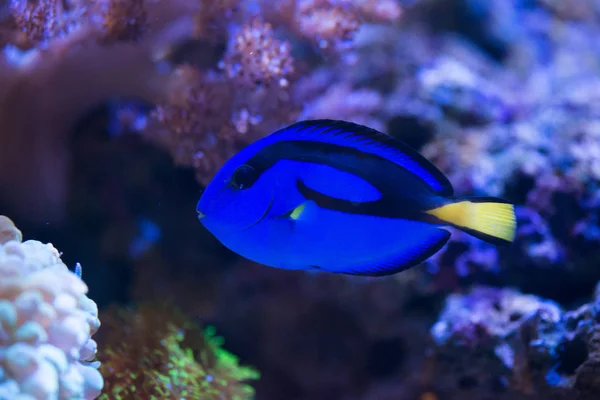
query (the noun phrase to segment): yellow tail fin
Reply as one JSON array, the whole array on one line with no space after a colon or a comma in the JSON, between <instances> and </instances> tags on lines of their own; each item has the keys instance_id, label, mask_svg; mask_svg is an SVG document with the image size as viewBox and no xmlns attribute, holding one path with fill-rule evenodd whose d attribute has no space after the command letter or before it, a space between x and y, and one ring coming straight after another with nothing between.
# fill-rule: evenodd
<instances>
[{"instance_id":1,"label":"yellow tail fin","mask_svg":"<svg viewBox=\"0 0 600 400\"><path fill-rule=\"evenodd\" d=\"M508 244L514 240L516 231L516 218L513 205L496 198L482 198L475 197L471 198L456 199L456 202L450 203L428 211L426 213L431 215L442 221L469 233L478 238L493 244Z\"/></svg>"}]
</instances>

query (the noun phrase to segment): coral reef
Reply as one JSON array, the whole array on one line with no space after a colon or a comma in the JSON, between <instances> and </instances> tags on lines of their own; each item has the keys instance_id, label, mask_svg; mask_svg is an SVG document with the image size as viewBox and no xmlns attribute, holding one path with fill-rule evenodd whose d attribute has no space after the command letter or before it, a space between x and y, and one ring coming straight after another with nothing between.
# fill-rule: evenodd
<instances>
[{"instance_id":1,"label":"coral reef","mask_svg":"<svg viewBox=\"0 0 600 400\"><path fill-rule=\"evenodd\" d=\"M508 258L506 252L499 262L506 266L536 268L558 267L593 257L592 250L597 241L595 201L597 189L597 101L595 88L598 78L598 65L593 60L598 48L588 40L590 32L597 32L597 22L590 20L580 21L574 26L571 20L558 17L545 7L525 7L518 1L508 1L501 8L497 2L487 2L485 13L500 15L495 7L508 11L503 29L514 33L513 39L504 44L506 50L502 65L477 55L462 42L452 41L417 76L416 82L420 100L442 117L432 120L437 127L435 138L425 146L424 153L446 172L460 193L485 193L513 198L523 205L517 249ZM473 248L467 240L458 239L467 248ZM523 23L516 27L516 15Z\"/></svg>"},{"instance_id":2,"label":"coral reef","mask_svg":"<svg viewBox=\"0 0 600 400\"><path fill-rule=\"evenodd\" d=\"M467 294L453 294L448 297L442 314L431 330L435 350L428 356L429 368L429 381L442 393L446 393L454 398L484 398L491 395L495 398L514 398L519 395L510 389L517 386L531 393L531 380L541 372L530 369L536 367L534 357L540 355L544 349L535 354L531 345L534 340L539 340L539 334L559 334L555 329L562 316L562 309L555 303L539 299L535 296L522 294L512 289L499 289L484 287L475 287ZM544 341L543 346L557 345L555 337L554 341ZM546 369L550 364L549 358L545 363Z\"/></svg>"},{"instance_id":3,"label":"coral reef","mask_svg":"<svg viewBox=\"0 0 600 400\"><path fill-rule=\"evenodd\" d=\"M600 329L598 325L599 291L591 302L573 311L565 312L553 302L522 294L512 289L500 289L485 287L476 287L466 294L454 294L449 296L439 320L431 329L432 342L425 379L447 398L534 399L594 399L600 395L600 386L597 376L599 359L598 346L598 336Z\"/></svg>"},{"instance_id":4,"label":"coral reef","mask_svg":"<svg viewBox=\"0 0 600 400\"><path fill-rule=\"evenodd\" d=\"M553 367L546 377L547 383L560 389L570 389L576 391L582 399L592 399L600 397L600 382L598 378L598 370L600 363L600 353L599 342L600 328L598 323L600 315L600 284L596 291L594 300L573 311L567 313L563 319L563 333L554 353L558 362ZM541 338L542 344L545 338Z\"/></svg>"},{"instance_id":5,"label":"coral reef","mask_svg":"<svg viewBox=\"0 0 600 400\"><path fill-rule=\"evenodd\" d=\"M342 51L350 48L353 37L360 26L359 18L364 16L379 21L396 21L400 16L400 7L393 2L341 2L325 0L313 1L281 1L274 7L268 2L261 2L258 14L251 13L233 30L223 26L220 34L212 30L210 34L227 38L224 54L210 67L202 70L190 64L184 64L173 72L168 102L158 105L151 115L150 121L141 131L145 136L167 148L178 165L194 166L199 182L206 184L223 162L249 143L299 118L302 107L319 93L301 89L300 74L316 70L319 66L297 61L296 53L306 46L311 52L320 51L338 59ZM283 36L277 28L288 33Z\"/></svg>"},{"instance_id":6,"label":"coral reef","mask_svg":"<svg viewBox=\"0 0 600 400\"><path fill-rule=\"evenodd\" d=\"M134 0L72 1L62 2L13 0L3 28L4 50L0 59L1 105L0 124L6 132L0 139L0 186L13 188L3 199L4 205L24 218L36 221L41 218L59 221L64 217L70 167L68 144L73 123L94 105L115 98L129 98L158 105L151 120L137 126L151 139L168 147L178 164L196 166L200 182L205 182L224 161L242 146L284 124L294 121L299 113L301 101L292 95L292 83L295 70L291 41L278 39L271 23L284 27L290 34L321 49L345 49L359 26L359 19L394 21L400 17L400 8L393 0L384 3L367 1L341 2L330 0L308 1L285 1L273 8L268 1L257 5L260 12L253 11L253 2L233 0L217 4L180 0L168 3ZM33 168L16 155L26 154L45 167ZM18 201L25 197L36 198L46 206L42 217L38 211L40 203ZM205 57L226 42L226 50L224 56ZM24 108L36 115L35 119L20 118ZM200 49L181 53L190 43ZM230 30L231 23L241 21L236 29ZM193 63L198 58L205 67Z\"/></svg>"},{"instance_id":7,"label":"coral reef","mask_svg":"<svg viewBox=\"0 0 600 400\"><path fill-rule=\"evenodd\" d=\"M106 0L0 1L0 213L15 216L22 229L60 244L66 264L83 263L91 295L99 305L140 303L125 311L103 311L101 366L107 377L105 396L129 396L132 383L158 396L170 384L178 395L217 387L205 377L221 375L243 397L251 397L250 385L263 400L450 399L597 399L599 297L585 305L600 278L598 242L600 237L598 96L600 15L597 0L417 0L247 0L203 1ZM457 232L449 245L424 265L386 279L362 279L271 269L242 261L217 244L195 220L194 207L200 190L225 160L245 145L297 119L338 118L369 125L402 140L421 151L448 175L459 195L498 195L518 204L519 234L514 247L499 249ZM212 361L219 352L209 337L183 317L168 310L151 311L148 301L169 298L188 314L219 328L230 350L261 371L261 380L242 381L255 375L226 357L216 373L194 350L204 349ZM22 238L12 225L0 226L0 241L19 244ZM131 328L142 345L121 340ZM174 377L167 373L169 362L186 373ZM169 317L170 325L160 324L152 312Z\"/></svg>"},{"instance_id":8,"label":"coral reef","mask_svg":"<svg viewBox=\"0 0 600 400\"><path fill-rule=\"evenodd\" d=\"M135 309L111 309L102 313L105 328L99 338L103 351L99 358L102 363L101 370L106 377L106 384L101 399L163 399L234 400L249 400L254 398L254 390L245 382L259 378L259 374L252 368L240 366L236 357L222 348L222 340L216 336L213 327L202 330L200 326L170 304L153 302L141 304Z\"/></svg>"},{"instance_id":9,"label":"coral reef","mask_svg":"<svg viewBox=\"0 0 600 400\"><path fill-rule=\"evenodd\" d=\"M97 399L104 381L98 370L98 363L94 361L97 345L91 337L100 326L96 304L86 296L87 287L79 277L68 269L61 260L58 252L52 245L30 240L21 243L21 234L7 217L0 216L0 229L3 238L0 248L0 399Z\"/></svg>"}]
</instances>

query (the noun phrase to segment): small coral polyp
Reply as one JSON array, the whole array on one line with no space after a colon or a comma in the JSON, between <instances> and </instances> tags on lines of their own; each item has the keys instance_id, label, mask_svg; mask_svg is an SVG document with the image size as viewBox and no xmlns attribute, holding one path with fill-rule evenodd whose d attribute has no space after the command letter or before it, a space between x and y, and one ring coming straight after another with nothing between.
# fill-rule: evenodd
<instances>
[{"instance_id":1,"label":"small coral polyp","mask_svg":"<svg viewBox=\"0 0 600 400\"><path fill-rule=\"evenodd\" d=\"M93 361L96 353L96 343L91 337L100 326L96 304L86 296L88 289L85 283L61 261L60 254L52 245L33 240L21 241L21 234L8 218L0 216L0 315L0 399L24 400L43 399L94 399L98 397L103 386L103 379L98 370L99 363Z\"/></svg>"}]
</instances>

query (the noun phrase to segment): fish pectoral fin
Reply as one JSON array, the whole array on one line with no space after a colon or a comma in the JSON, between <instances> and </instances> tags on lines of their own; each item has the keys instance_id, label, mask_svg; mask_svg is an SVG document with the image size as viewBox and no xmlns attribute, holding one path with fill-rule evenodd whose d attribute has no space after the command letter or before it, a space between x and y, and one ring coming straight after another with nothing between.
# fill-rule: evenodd
<instances>
[{"instance_id":1,"label":"fish pectoral fin","mask_svg":"<svg viewBox=\"0 0 600 400\"><path fill-rule=\"evenodd\" d=\"M301 218L302 215L305 211L307 207L307 202L305 202L294 208L290 213L289 218L295 221L296 221Z\"/></svg>"},{"instance_id":2,"label":"fish pectoral fin","mask_svg":"<svg viewBox=\"0 0 600 400\"><path fill-rule=\"evenodd\" d=\"M315 216L318 207L316 203L311 200L307 200L302 203L291 210L285 213L277 218L284 219L288 219L294 221L303 221L311 219Z\"/></svg>"}]
</instances>

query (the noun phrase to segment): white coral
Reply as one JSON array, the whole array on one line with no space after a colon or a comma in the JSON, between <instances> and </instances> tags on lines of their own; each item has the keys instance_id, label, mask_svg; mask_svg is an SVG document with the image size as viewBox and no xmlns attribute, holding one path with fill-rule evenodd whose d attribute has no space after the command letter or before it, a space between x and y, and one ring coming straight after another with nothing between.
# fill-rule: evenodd
<instances>
[{"instance_id":1,"label":"white coral","mask_svg":"<svg viewBox=\"0 0 600 400\"><path fill-rule=\"evenodd\" d=\"M11 240L0 244L0 400L11 399L94 399L98 397L103 386L103 380L98 370L98 363L92 362L96 352L96 343L91 337L100 326L96 304L86 296L88 289L84 282L61 261L59 252L51 245L31 240L24 242Z\"/></svg>"}]
</instances>

